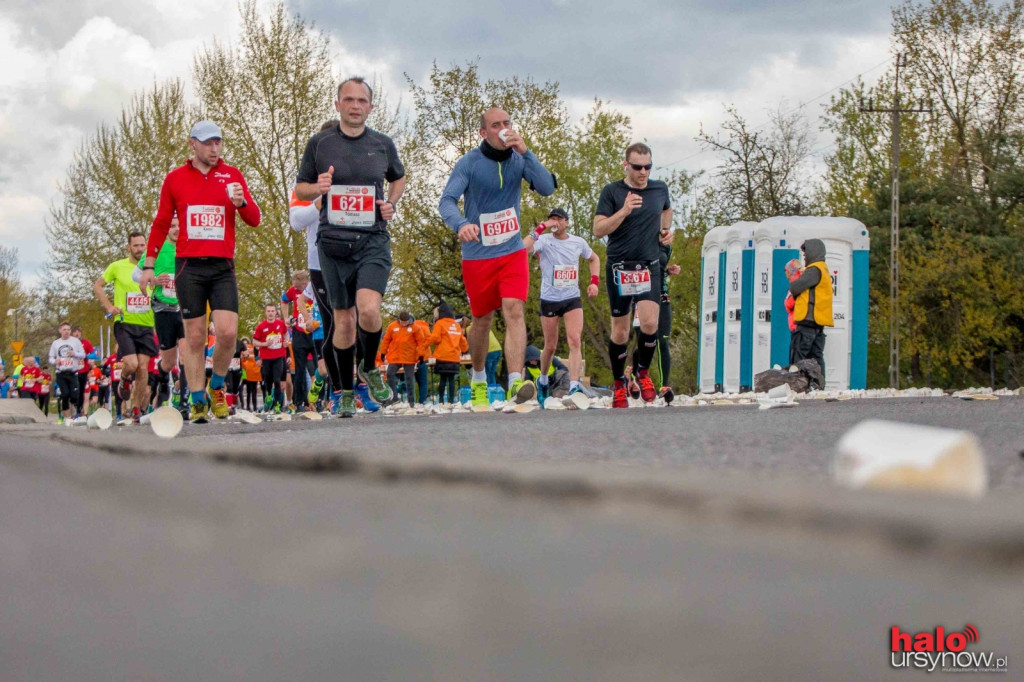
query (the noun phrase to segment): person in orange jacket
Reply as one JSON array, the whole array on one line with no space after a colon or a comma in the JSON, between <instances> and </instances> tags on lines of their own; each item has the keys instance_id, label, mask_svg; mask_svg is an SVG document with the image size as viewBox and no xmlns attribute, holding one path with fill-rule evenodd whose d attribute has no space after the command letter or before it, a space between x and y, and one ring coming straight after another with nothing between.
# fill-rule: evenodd
<instances>
[{"instance_id":1,"label":"person in orange jacket","mask_svg":"<svg viewBox=\"0 0 1024 682\"><path fill-rule=\"evenodd\" d=\"M448 390L448 403L456 402L456 378L461 368L460 361L462 355L468 351L468 342L462 327L454 318L454 314L449 304L443 300L434 311L435 322L432 334L426 340L421 349L425 352L427 346L435 346L431 359L440 378L438 393L438 402L444 402L446 387Z\"/></svg>"},{"instance_id":2,"label":"person in orange jacket","mask_svg":"<svg viewBox=\"0 0 1024 682\"><path fill-rule=\"evenodd\" d=\"M395 320L386 329L379 348L378 359L387 365L387 380L396 396L398 392L397 370L402 369L405 381L407 402L414 403L415 366L422 346L428 335L421 326L415 324L413 317L409 311L403 310Z\"/></svg>"}]
</instances>

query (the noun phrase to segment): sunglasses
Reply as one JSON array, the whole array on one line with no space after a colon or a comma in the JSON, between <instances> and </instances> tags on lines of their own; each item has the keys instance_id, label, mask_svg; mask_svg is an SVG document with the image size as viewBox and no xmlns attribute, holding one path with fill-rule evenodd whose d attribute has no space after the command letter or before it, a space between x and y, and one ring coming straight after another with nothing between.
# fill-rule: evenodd
<instances>
[{"instance_id":1,"label":"sunglasses","mask_svg":"<svg viewBox=\"0 0 1024 682\"><path fill-rule=\"evenodd\" d=\"M638 171L645 170L650 171L653 167L653 163L643 164L638 164L630 163L628 164L634 171Z\"/></svg>"}]
</instances>

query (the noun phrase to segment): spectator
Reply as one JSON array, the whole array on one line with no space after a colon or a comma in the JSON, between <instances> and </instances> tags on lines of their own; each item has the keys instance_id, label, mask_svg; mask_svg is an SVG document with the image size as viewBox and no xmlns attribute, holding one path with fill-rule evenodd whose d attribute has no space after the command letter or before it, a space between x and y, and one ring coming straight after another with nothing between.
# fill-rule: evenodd
<instances>
[{"instance_id":1,"label":"spectator","mask_svg":"<svg viewBox=\"0 0 1024 682\"><path fill-rule=\"evenodd\" d=\"M398 394L398 383L397 374L400 368L403 373L407 400L410 404L416 402L414 393L415 369L420 350L428 336L421 326L414 325L415 320L409 311L402 311L396 320L388 326L382 339L379 352L380 357L387 365L387 380L393 391Z\"/></svg>"},{"instance_id":2,"label":"spectator","mask_svg":"<svg viewBox=\"0 0 1024 682\"><path fill-rule=\"evenodd\" d=\"M800 246L804 254L805 270L803 274L790 284L789 292L795 298L794 315L797 329L791 335L790 361L791 365L803 359L815 359L818 363L823 377L827 376L824 358L825 337L824 328L834 326L832 302L833 294L833 283L825 261L826 250L823 241L819 239L809 239ZM819 390L825 386L818 386Z\"/></svg>"},{"instance_id":3,"label":"spectator","mask_svg":"<svg viewBox=\"0 0 1024 682\"><path fill-rule=\"evenodd\" d=\"M421 353L431 346L435 347L431 357L440 379L438 394L438 403L444 402L445 394L447 389L449 403L453 403L457 400L456 393L456 379L461 368L461 356L468 351L468 342L462 327L454 318L454 314L449 304L443 300L434 312L435 322L432 334L425 341L421 349Z\"/></svg>"}]
</instances>

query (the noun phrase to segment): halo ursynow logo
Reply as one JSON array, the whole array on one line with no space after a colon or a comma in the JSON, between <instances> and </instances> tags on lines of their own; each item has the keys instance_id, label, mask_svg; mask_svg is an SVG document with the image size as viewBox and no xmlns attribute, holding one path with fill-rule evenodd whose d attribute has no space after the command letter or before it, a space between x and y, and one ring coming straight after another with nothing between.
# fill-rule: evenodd
<instances>
[{"instance_id":1,"label":"halo ursynow logo","mask_svg":"<svg viewBox=\"0 0 1024 682\"><path fill-rule=\"evenodd\" d=\"M929 673L939 669L943 672L1006 672L1008 667L1008 656L999 657L993 652L970 652L965 650L969 644L977 644L980 639L980 632L974 625L966 624L961 632L948 632L941 626L935 628L934 632L919 632L915 634L902 631L899 626L893 626L890 630L890 646L891 654L890 663L893 668L911 668L926 669Z\"/></svg>"}]
</instances>

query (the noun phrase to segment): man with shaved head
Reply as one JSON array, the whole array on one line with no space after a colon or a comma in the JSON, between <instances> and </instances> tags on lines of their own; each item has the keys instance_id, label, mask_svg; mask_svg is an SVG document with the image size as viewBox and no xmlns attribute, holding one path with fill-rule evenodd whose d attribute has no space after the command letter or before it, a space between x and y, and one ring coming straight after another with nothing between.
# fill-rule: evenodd
<instances>
[{"instance_id":1,"label":"man with shaved head","mask_svg":"<svg viewBox=\"0 0 1024 682\"><path fill-rule=\"evenodd\" d=\"M439 212L444 221L458 236L462 244L462 271L473 319L468 340L473 367L471 384L473 407L488 405L485 366L494 311L502 310L506 325L505 354L509 372L508 399L521 403L536 396L536 386L522 378L526 340L524 305L529 289L529 275L527 253L520 231L520 207L523 180L542 196L552 196L557 185L554 175L543 166L513 127L508 114L499 108L490 108L480 118L481 144L462 157L456 164L440 199ZM459 210L459 199L464 197L464 213Z\"/></svg>"}]
</instances>

